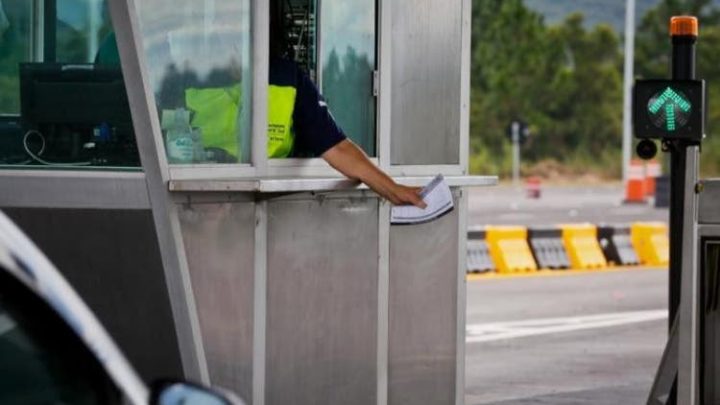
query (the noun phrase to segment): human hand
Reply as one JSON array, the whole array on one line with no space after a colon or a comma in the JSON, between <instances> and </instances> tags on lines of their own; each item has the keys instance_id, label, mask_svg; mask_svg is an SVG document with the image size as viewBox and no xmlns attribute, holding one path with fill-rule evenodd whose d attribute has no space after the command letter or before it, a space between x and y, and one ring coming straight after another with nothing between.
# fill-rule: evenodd
<instances>
[{"instance_id":1,"label":"human hand","mask_svg":"<svg viewBox=\"0 0 720 405\"><path fill-rule=\"evenodd\" d=\"M426 204L420 196L421 188L417 187L410 187L398 184L395 184L386 197L394 205L413 205L419 208L426 208Z\"/></svg>"}]
</instances>

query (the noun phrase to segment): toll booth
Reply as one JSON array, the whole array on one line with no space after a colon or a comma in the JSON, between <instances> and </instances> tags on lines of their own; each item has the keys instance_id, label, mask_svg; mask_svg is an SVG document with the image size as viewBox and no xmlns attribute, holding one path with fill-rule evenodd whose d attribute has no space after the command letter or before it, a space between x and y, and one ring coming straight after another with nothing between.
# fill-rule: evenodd
<instances>
[{"instance_id":1,"label":"toll booth","mask_svg":"<svg viewBox=\"0 0 720 405\"><path fill-rule=\"evenodd\" d=\"M293 0L268 2L244 0L35 0L14 3L0 0L0 36L5 44L0 51L0 208L18 223L50 257L103 322L144 378L180 377L229 388L253 404L463 404L466 207L465 186L493 186L496 177L468 176L468 134L471 1L432 0L401 2ZM439 172L450 182L456 209L440 219L417 226L390 225L391 206L370 191L332 170L321 158L300 153L285 159L268 158L268 75L272 51L295 61L321 90L339 125L379 166L405 185L423 185Z\"/></svg>"},{"instance_id":2,"label":"toll booth","mask_svg":"<svg viewBox=\"0 0 720 405\"><path fill-rule=\"evenodd\" d=\"M698 355L700 360L698 367L698 375L702 376L698 382L701 388L702 395L698 402L708 404L720 402L720 386L718 380L720 365L720 258L720 210L717 203L720 198L720 181L716 180L702 181L703 189L698 198L698 242L700 275L698 281L700 286L699 299L696 316L704 327L700 328L698 338L701 343Z\"/></svg>"}]
</instances>

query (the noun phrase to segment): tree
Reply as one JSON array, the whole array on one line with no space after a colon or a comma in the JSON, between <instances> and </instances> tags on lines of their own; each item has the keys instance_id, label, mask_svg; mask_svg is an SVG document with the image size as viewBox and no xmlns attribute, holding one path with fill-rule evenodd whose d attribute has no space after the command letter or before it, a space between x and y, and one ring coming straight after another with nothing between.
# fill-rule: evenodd
<instances>
[{"instance_id":1,"label":"tree","mask_svg":"<svg viewBox=\"0 0 720 405\"><path fill-rule=\"evenodd\" d=\"M668 26L670 18L677 15L691 15L698 16L700 25L700 36L697 47L697 78L706 80L709 95L708 106L717 106L720 101L720 11L713 4L713 0L663 0L654 8L648 11L642 19L637 31L635 62L637 75L642 78L668 78L670 74L670 64L671 42L669 37ZM720 175L720 140L712 134L720 128L720 110L708 108L707 130L708 138L704 141L701 159L701 174L706 175Z\"/></svg>"},{"instance_id":2,"label":"tree","mask_svg":"<svg viewBox=\"0 0 720 405\"><path fill-rule=\"evenodd\" d=\"M508 122L519 114L533 114L535 99L542 96L538 83L544 81L543 77L550 69L546 66L549 61L545 54L545 27L541 16L527 9L521 0L496 0L492 1L476 1L474 5L472 62L471 127L472 150L476 157L482 154L487 158L481 160L473 159L474 170L496 172L509 168L509 162L502 158L507 155L507 143L505 139L505 128Z\"/></svg>"},{"instance_id":3,"label":"tree","mask_svg":"<svg viewBox=\"0 0 720 405\"><path fill-rule=\"evenodd\" d=\"M618 175L620 170L620 141L622 110L622 86L620 72L622 58L619 39L611 27L601 25L588 32L583 26L583 15L572 14L560 25L547 27L540 15L527 9L521 0L477 2L474 12L473 33L471 112L471 170L506 173L509 169L508 143L505 137L506 127L511 120L519 117L529 122L535 134L524 154L531 162L550 158L562 162L577 162L586 167L601 167L604 172Z\"/></svg>"}]
</instances>

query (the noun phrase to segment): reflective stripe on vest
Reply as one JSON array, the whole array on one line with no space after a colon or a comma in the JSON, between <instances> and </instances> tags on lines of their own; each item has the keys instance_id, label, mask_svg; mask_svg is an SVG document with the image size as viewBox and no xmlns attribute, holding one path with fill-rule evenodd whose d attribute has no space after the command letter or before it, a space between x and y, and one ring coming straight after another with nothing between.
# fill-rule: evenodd
<instances>
[{"instance_id":1,"label":"reflective stripe on vest","mask_svg":"<svg viewBox=\"0 0 720 405\"><path fill-rule=\"evenodd\" d=\"M294 142L293 123L293 113L295 105L297 91L294 87L288 86L284 86L268 85L268 123L267 134L268 140L267 149L269 158L285 158L289 156L292 151Z\"/></svg>"},{"instance_id":2,"label":"reflective stripe on vest","mask_svg":"<svg viewBox=\"0 0 720 405\"><path fill-rule=\"evenodd\" d=\"M192 127L201 129L203 146L207 148L212 147L220 148L236 157L240 155L240 150L237 120L241 105L241 92L240 85L223 88L190 88L185 91L186 106L194 113L191 123ZM269 158L285 158L289 156L294 146L293 115L297 91L293 86L268 85L268 107L267 152Z\"/></svg>"}]
</instances>

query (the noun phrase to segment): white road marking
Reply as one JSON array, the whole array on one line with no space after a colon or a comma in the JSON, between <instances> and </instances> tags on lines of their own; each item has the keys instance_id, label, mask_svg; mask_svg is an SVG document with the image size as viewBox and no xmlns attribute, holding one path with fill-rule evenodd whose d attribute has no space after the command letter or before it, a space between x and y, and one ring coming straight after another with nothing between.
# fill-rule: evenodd
<instances>
[{"instance_id":1,"label":"white road marking","mask_svg":"<svg viewBox=\"0 0 720 405\"><path fill-rule=\"evenodd\" d=\"M466 343L478 343L557 333L594 329L666 319L668 315L667 310L650 310L648 311L624 312L559 318L546 318L498 323L476 324L467 325L466 332Z\"/></svg>"}]
</instances>

